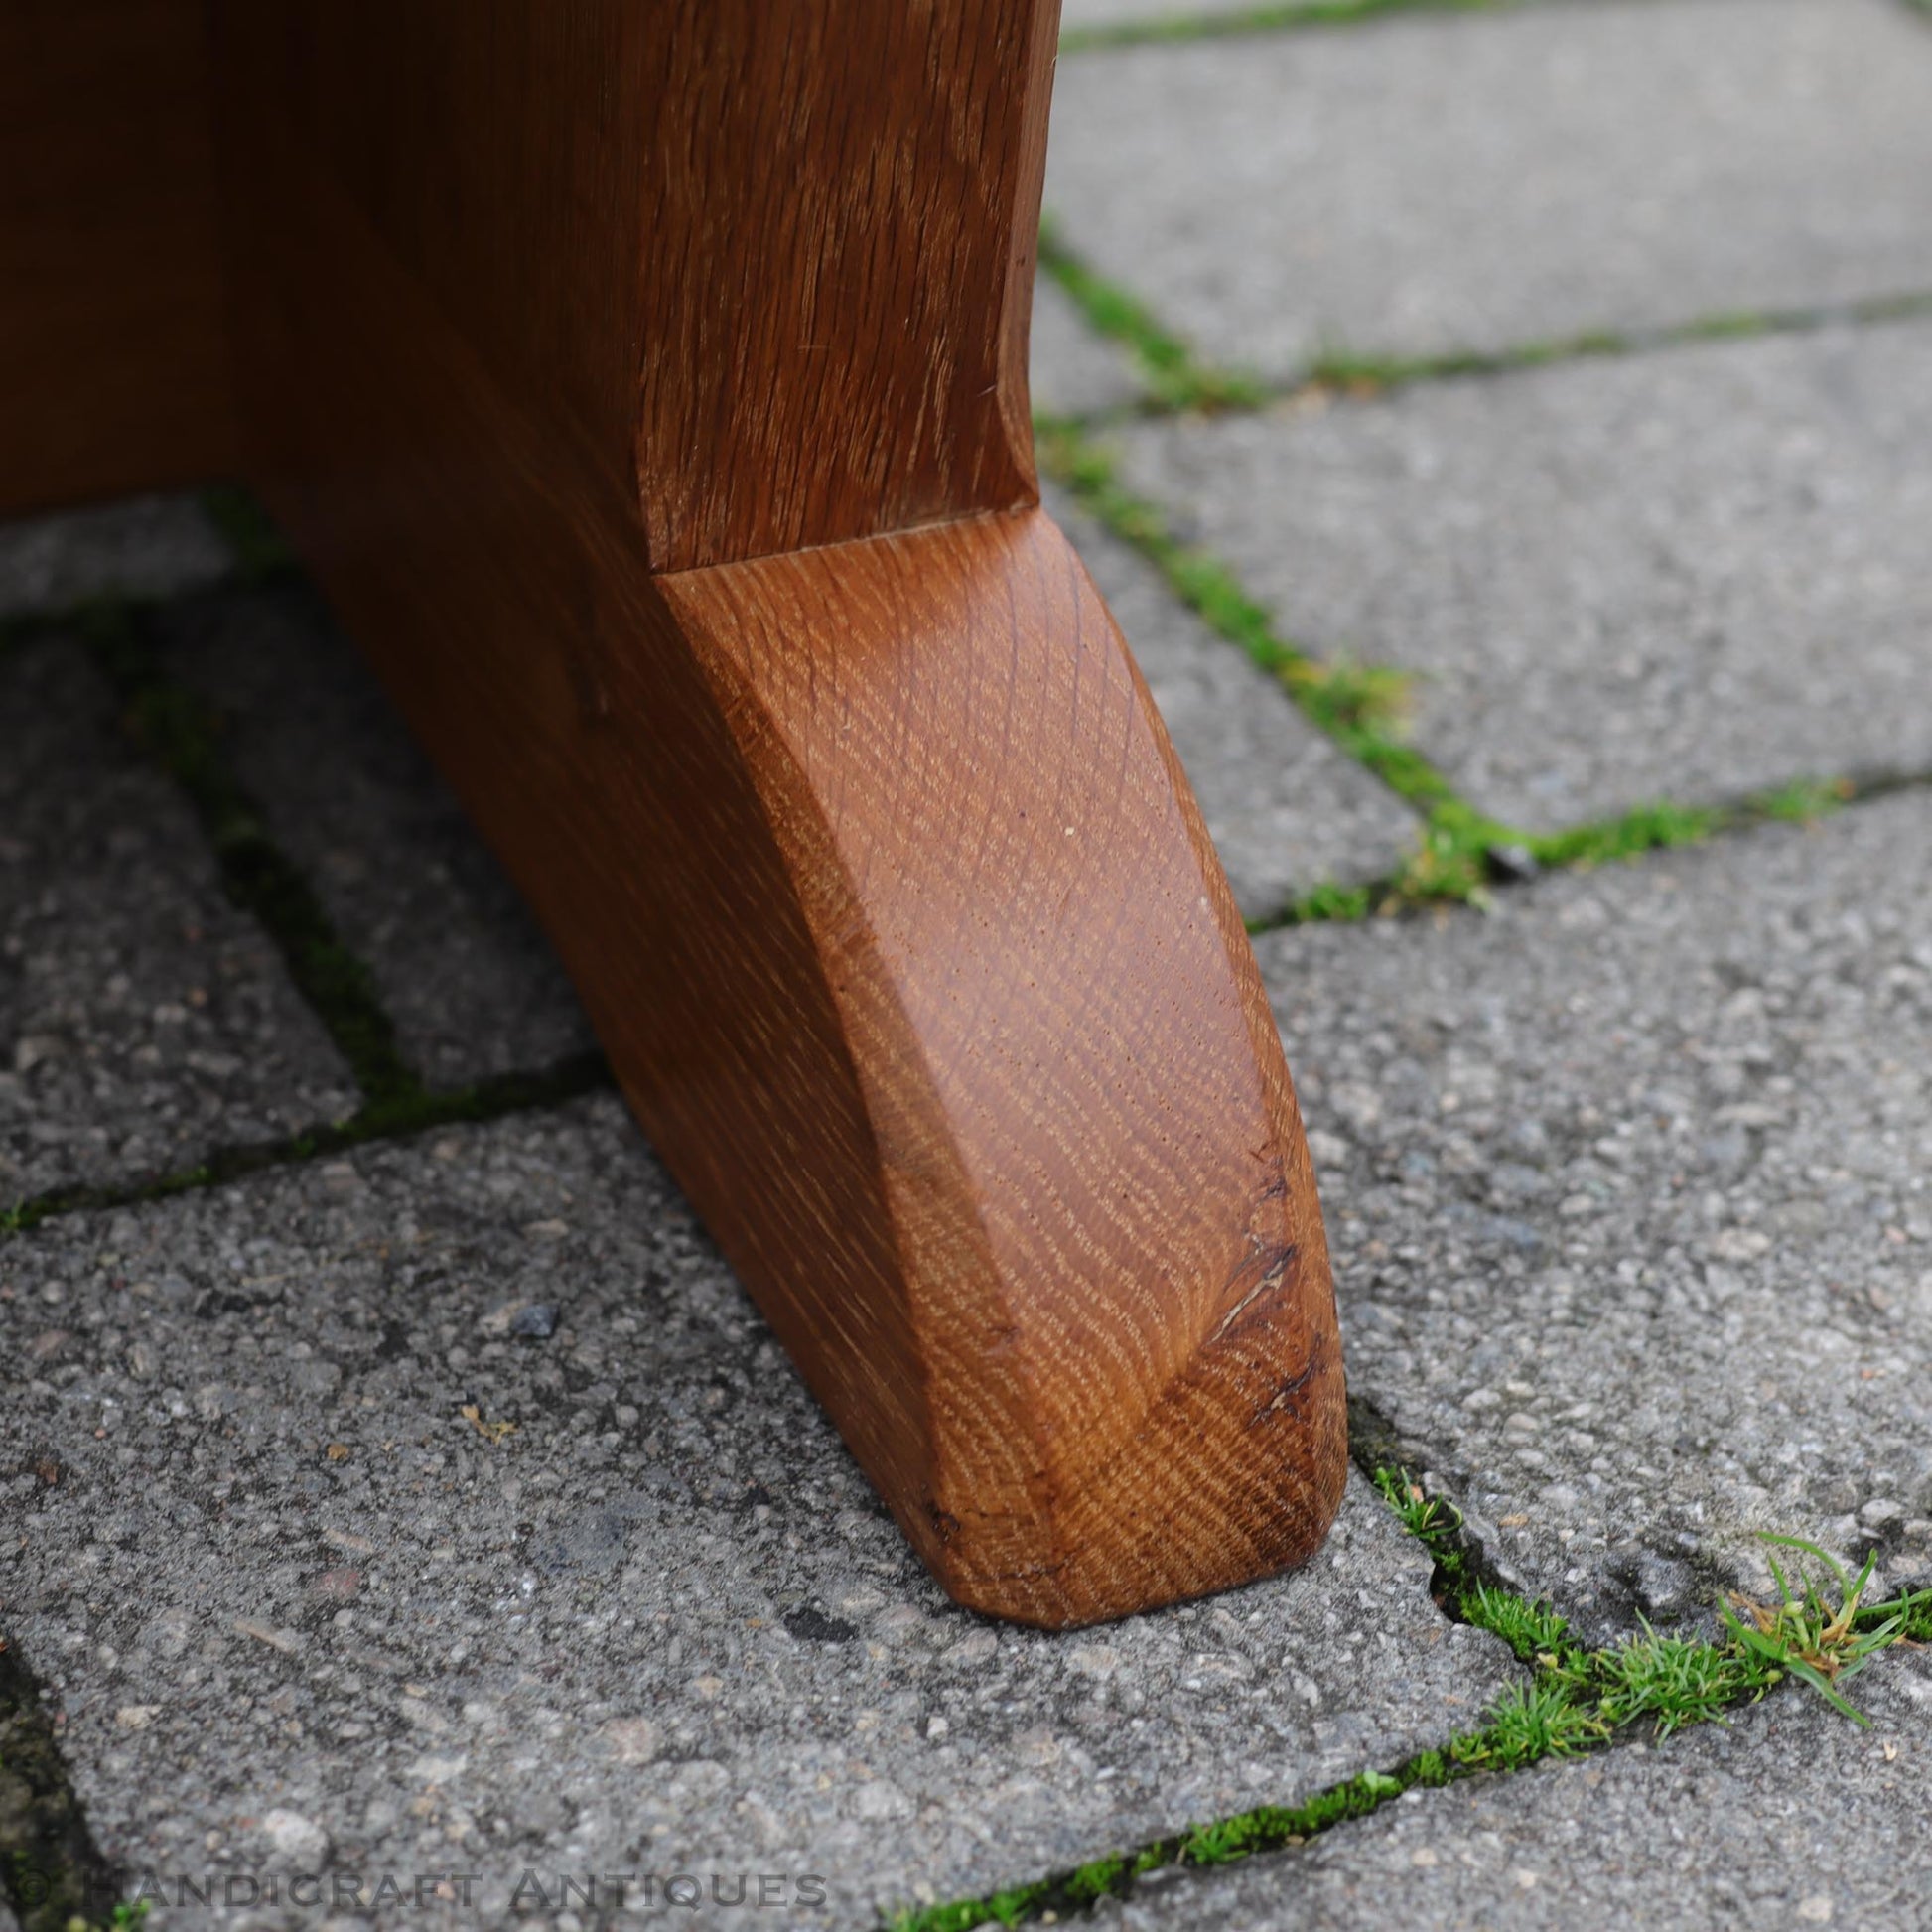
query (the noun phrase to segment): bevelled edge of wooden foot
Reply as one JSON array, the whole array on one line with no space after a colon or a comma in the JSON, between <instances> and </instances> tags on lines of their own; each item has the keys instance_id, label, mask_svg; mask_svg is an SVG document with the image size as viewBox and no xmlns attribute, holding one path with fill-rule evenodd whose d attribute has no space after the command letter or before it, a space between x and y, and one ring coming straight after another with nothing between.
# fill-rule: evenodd
<instances>
[{"instance_id":1,"label":"bevelled edge of wooden foot","mask_svg":"<svg viewBox=\"0 0 1932 1932\"><path fill-rule=\"evenodd\" d=\"M1097 591L1050 518L1037 510L668 577L657 584L717 694L797 892L865 1101L896 1265L897 1355L919 1377L922 1438L916 1452L867 1466L947 1589L974 1608L1053 1626L1111 1617L1248 1580L1310 1555L1332 1521L1346 1469L1341 1365L1321 1221L1292 1089L1244 929L1160 720ZM774 1325L842 1426L852 1403L842 1340L777 1296L765 1303Z\"/></svg>"}]
</instances>

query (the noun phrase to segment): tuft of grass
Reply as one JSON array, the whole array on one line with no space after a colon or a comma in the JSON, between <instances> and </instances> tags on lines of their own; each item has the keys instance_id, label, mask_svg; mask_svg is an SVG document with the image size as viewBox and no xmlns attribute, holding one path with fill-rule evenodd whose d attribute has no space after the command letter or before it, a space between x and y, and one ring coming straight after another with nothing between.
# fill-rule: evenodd
<instances>
[{"instance_id":1,"label":"tuft of grass","mask_svg":"<svg viewBox=\"0 0 1932 1932\"><path fill-rule=\"evenodd\" d=\"M1932 1605L1932 1590L1873 1607L1862 1622L1861 1604L1876 1565L1876 1550L1869 1553L1855 1579L1848 1579L1845 1569L1823 1549L1802 1539L1765 1533L1760 1539L1770 1546L1797 1552L1793 1584L1768 1548L1767 1559L1778 1594L1776 1604L1764 1605L1734 1593L1719 1610L1735 1648L1768 1675L1787 1671L1863 1727L1869 1721L1845 1699L1838 1686L1858 1673L1877 1651L1908 1637L1907 1621Z\"/></svg>"},{"instance_id":2,"label":"tuft of grass","mask_svg":"<svg viewBox=\"0 0 1932 1932\"><path fill-rule=\"evenodd\" d=\"M1373 1484L1394 1511L1403 1528L1425 1546L1437 1566L1432 1587L1440 1605L1450 1616L1499 1636L1524 1663L1535 1664L1553 1658L1567 1635L1568 1623L1548 1602L1528 1599L1478 1576L1464 1539L1462 1514L1447 1498L1429 1496L1406 1468L1378 1464L1372 1471Z\"/></svg>"},{"instance_id":3,"label":"tuft of grass","mask_svg":"<svg viewBox=\"0 0 1932 1932\"><path fill-rule=\"evenodd\" d=\"M1541 1678L1507 1688L1491 1709L1488 1723L1477 1732L1455 1740L1449 1748L1452 1761L1470 1771L1514 1771L1548 1756L1572 1756L1605 1742L1613 1726L1602 1717L1572 1697L1561 1683Z\"/></svg>"},{"instance_id":4,"label":"tuft of grass","mask_svg":"<svg viewBox=\"0 0 1932 1932\"><path fill-rule=\"evenodd\" d=\"M1830 815L1856 796L1859 788L1848 778L1828 780L1800 779L1761 794L1756 802L1762 817L1769 821L1809 823Z\"/></svg>"},{"instance_id":5,"label":"tuft of grass","mask_svg":"<svg viewBox=\"0 0 1932 1932\"><path fill-rule=\"evenodd\" d=\"M1457 1608L1463 1621L1499 1636L1523 1663L1546 1665L1557 1657L1568 1633L1568 1622L1547 1600L1531 1600L1480 1580L1459 1598Z\"/></svg>"},{"instance_id":6,"label":"tuft of grass","mask_svg":"<svg viewBox=\"0 0 1932 1932\"><path fill-rule=\"evenodd\" d=\"M1462 1528L1461 1513L1444 1499L1430 1497L1407 1470L1384 1466L1374 1470L1373 1482L1407 1533L1425 1543L1440 1563L1452 1553L1451 1541Z\"/></svg>"},{"instance_id":7,"label":"tuft of grass","mask_svg":"<svg viewBox=\"0 0 1932 1932\"><path fill-rule=\"evenodd\" d=\"M1644 1619L1642 1635L1626 1637L1607 1649L1559 1661L1553 1674L1584 1698L1594 1696L1604 1721L1613 1728L1651 1717L1659 1739L1688 1725L1718 1721L1726 1707L1759 1697L1779 1676L1748 1655L1702 1639L1658 1633Z\"/></svg>"}]
</instances>

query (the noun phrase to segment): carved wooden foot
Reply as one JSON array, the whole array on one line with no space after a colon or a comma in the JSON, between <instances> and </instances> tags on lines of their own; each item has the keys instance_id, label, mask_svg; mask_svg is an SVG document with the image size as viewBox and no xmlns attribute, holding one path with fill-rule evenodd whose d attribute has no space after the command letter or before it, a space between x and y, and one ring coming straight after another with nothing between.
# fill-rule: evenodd
<instances>
[{"instance_id":1,"label":"carved wooden foot","mask_svg":"<svg viewBox=\"0 0 1932 1932\"><path fill-rule=\"evenodd\" d=\"M643 1125L923 1558L963 1603L1049 1626L1107 1617L1239 1582L1309 1555L1337 1508L1345 1466L1341 1368L1320 1216L1288 1076L1245 934L1173 752L1101 599L1036 499L1025 381L1026 328L1056 8L1029 0L848 1L645 0L471 7L458 0L220 0L213 82L238 407L254 476L557 943Z\"/></svg>"}]
</instances>

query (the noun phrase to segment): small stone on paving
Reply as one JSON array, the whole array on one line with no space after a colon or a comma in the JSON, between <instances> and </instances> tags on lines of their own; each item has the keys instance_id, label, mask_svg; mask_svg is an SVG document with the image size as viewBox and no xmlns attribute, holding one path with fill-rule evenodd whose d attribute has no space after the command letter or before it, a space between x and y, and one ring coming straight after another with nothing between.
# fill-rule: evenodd
<instances>
[{"instance_id":1,"label":"small stone on paving","mask_svg":"<svg viewBox=\"0 0 1932 1932\"><path fill-rule=\"evenodd\" d=\"M491 1074L540 1068L593 1047L592 1036L570 985L535 922L369 672L313 592L299 584L260 590L228 590L176 603L160 615L165 663L216 707L223 721L223 755L262 811L269 832L308 877L341 939L368 967L405 1058L433 1088L453 1088Z\"/></svg>"},{"instance_id":2,"label":"small stone on paving","mask_svg":"<svg viewBox=\"0 0 1932 1932\"><path fill-rule=\"evenodd\" d=\"M1205 1601L1062 1635L997 1624L951 1605L927 1577L612 1096L131 1209L61 1220L0 1245L0 1464L13 1497L3 1629L55 1698L66 1759L103 1853L135 1871L479 1872L475 1906L428 1922L501 1924L520 1876L617 1872L717 1874L781 1873L787 1906L816 1873L833 1923L992 1886L1398 1760L1479 1715L1518 1669L1494 1638L1444 1619L1427 1594L1432 1562L1358 1476L1328 1545L1301 1571ZM550 1336L515 1335L519 1311L555 1307Z\"/></svg>"},{"instance_id":3,"label":"small stone on paving","mask_svg":"<svg viewBox=\"0 0 1932 1932\"><path fill-rule=\"evenodd\" d=\"M1711 1619L1724 1587L1770 1592L1758 1531L1814 1538L1850 1559L1875 1547L1890 1586L1932 1585L1932 790L1855 806L1814 828L1775 826L1592 874L1556 876L1498 897L1496 911L1283 930L1257 943L1305 1109L1335 1261L1351 1388L1388 1418L1407 1461L1463 1500L1475 1538L1509 1583L1554 1601L1591 1641L1652 1620Z\"/></svg>"},{"instance_id":4,"label":"small stone on paving","mask_svg":"<svg viewBox=\"0 0 1932 1932\"><path fill-rule=\"evenodd\" d=\"M1409 14L1323 31L1261 33L1068 54L1056 82L1044 198L1066 241L1090 266L1140 295L1212 361L1285 379L1330 348L1407 356L1507 347L1593 331L1656 327L1711 315L1888 296L1932 285L1932 28L1892 0L1599 0L1595 3Z\"/></svg>"},{"instance_id":5,"label":"small stone on paving","mask_svg":"<svg viewBox=\"0 0 1932 1932\"><path fill-rule=\"evenodd\" d=\"M1924 563L1932 520L1932 323L1919 321L1725 343L1407 388L1372 402L1309 403L1256 415L1133 425L1118 432L1129 485L1169 506L1274 615L1279 630L1312 653L1394 665L1416 673L1413 738L1474 806L1512 825L1549 831L1657 800L1712 802L1805 778L1932 768L1932 582Z\"/></svg>"},{"instance_id":6,"label":"small stone on paving","mask_svg":"<svg viewBox=\"0 0 1932 1932\"><path fill-rule=\"evenodd\" d=\"M352 1111L356 1097L346 1069L294 989L272 940L226 899L202 833L180 793L118 730L114 698L76 636L52 634L14 645L0 659L0 713L9 721L7 755L0 762L0 1208L62 1186L129 1182L195 1165L215 1146L270 1140Z\"/></svg>"},{"instance_id":7,"label":"small stone on paving","mask_svg":"<svg viewBox=\"0 0 1932 1932\"><path fill-rule=\"evenodd\" d=\"M1143 393L1132 355L1119 344L1092 330L1066 292L1044 273L1035 282L1030 342L1030 383L1032 407L1035 414L1057 416L1087 415L1133 403Z\"/></svg>"},{"instance_id":8,"label":"small stone on paving","mask_svg":"<svg viewBox=\"0 0 1932 1932\"><path fill-rule=\"evenodd\" d=\"M1481 1926L1503 1932L1572 1927L1581 1922L1680 1932L1750 1931L1766 1926L1924 1927L1932 1890L1932 1672L1922 1653L1886 1651L1844 1689L1872 1725L1863 1730L1795 1682L1760 1703L1655 1743L1639 1740L1602 1753L1416 1792L1290 1855L1258 1858L1223 1870L1178 1874L1095 1915L1095 1924L1135 1932L1212 1926L1243 1932L1317 1925L1338 1932Z\"/></svg>"},{"instance_id":9,"label":"small stone on paving","mask_svg":"<svg viewBox=\"0 0 1932 1932\"><path fill-rule=\"evenodd\" d=\"M90 599L119 594L166 595L217 577L231 567L231 555L209 517L195 497L148 495L103 506L0 524L0 619L38 610L57 610Z\"/></svg>"},{"instance_id":10,"label":"small stone on paving","mask_svg":"<svg viewBox=\"0 0 1932 1932\"><path fill-rule=\"evenodd\" d=\"M1396 796L1341 752L1298 711L1280 684L1235 645L1217 637L1173 597L1151 566L1081 511L1065 492L1048 485L1044 503L1072 541L1119 622L1179 753L1244 915L1265 917L1316 884L1366 881L1395 872L1417 841L1418 820Z\"/></svg>"}]
</instances>

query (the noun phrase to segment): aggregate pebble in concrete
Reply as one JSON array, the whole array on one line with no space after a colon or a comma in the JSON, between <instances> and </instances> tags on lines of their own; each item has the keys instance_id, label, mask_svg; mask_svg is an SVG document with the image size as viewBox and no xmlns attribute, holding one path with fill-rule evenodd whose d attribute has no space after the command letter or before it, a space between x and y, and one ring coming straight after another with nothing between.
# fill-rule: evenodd
<instances>
[{"instance_id":1,"label":"aggregate pebble in concrete","mask_svg":"<svg viewBox=\"0 0 1932 1932\"><path fill-rule=\"evenodd\" d=\"M1468 799L1509 823L1549 830L1659 798L1708 801L1806 776L1932 766L1932 578L1925 569L1925 532L1932 527L1932 323L1917 322L1720 344L1411 388L1374 402L1122 431L1130 483L1169 504L1305 647L1416 670L1415 737Z\"/></svg>"},{"instance_id":2,"label":"aggregate pebble in concrete","mask_svg":"<svg viewBox=\"0 0 1932 1932\"><path fill-rule=\"evenodd\" d=\"M1496 913L1287 930L1258 942L1309 1124L1341 1293L1351 1389L1384 1411L1413 1460L1466 1498L1474 1533L1509 1579L1554 1600L1587 1636L1709 1613L1723 1585L1768 1589L1755 1529L1814 1537L1850 1556L1875 1544L1892 1584L1932 1584L1932 792L1855 806L1817 828L1774 827L1590 875L1557 877L1500 897Z\"/></svg>"},{"instance_id":3,"label":"aggregate pebble in concrete","mask_svg":"<svg viewBox=\"0 0 1932 1932\"><path fill-rule=\"evenodd\" d=\"M1118 621L1174 741L1245 916L1265 916L1318 883L1368 880L1395 872L1417 839L1417 821L1407 806L1304 718L1281 686L1234 645L1215 636L1173 596L1150 565L1079 510L1065 492L1048 486L1044 502L1076 547Z\"/></svg>"},{"instance_id":4,"label":"aggregate pebble in concrete","mask_svg":"<svg viewBox=\"0 0 1932 1932\"><path fill-rule=\"evenodd\" d=\"M1531 1932L1579 1925L1637 1926L1662 1932L1745 1932L1767 1927L1932 1926L1932 1672L1922 1656L1892 1650L1867 1667L1846 1692L1873 1723L1865 1731L1796 1686L1731 1715L1726 1725L1705 1725L1653 1746L1640 1740L1595 1757L1548 1761L1526 1772L1417 1792L1289 1856L1259 1859L1224 1871L1177 1877L1097 1915L1096 1923L1133 1932L1213 1925L1231 1932L1274 1932L1274 1928L1493 1928L1495 1932Z\"/></svg>"},{"instance_id":5,"label":"aggregate pebble in concrete","mask_svg":"<svg viewBox=\"0 0 1932 1932\"><path fill-rule=\"evenodd\" d=\"M1932 285L1932 55L1925 22L1889 0L1600 0L1598 4L1386 18L1342 29L1262 34L1069 54L1056 80L1045 199L1070 243L1097 269L1140 293L1213 360L1286 377L1329 345L1405 355L1499 347L1587 331L1679 322L1710 313L1832 302Z\"/></svg>"},{"instance_id":6,"label":"aggregate pebble in concrete","mask_svg":"<svg viewBox=\"0 0 1932 1932\"><path fill-rule=\"evenodd\" d=\"M540 1067L593 1046L587 1022L548 942L366 668L314 594L299 587L226 592L180 602L163 614L161 626L170 667L212 701L225 721L224 750L237 776L259 804L272 836L305 872L343 941L368 966L405 1055L432 1087L456 1087L489 1074Z\"/></svg>"},{"instance_id":7,"label":"aggregate pebble in concrete","mask_svg":"<svg viewBox=\"0 0 1932 1932\"><path fill-rule=\"evenodd\" d=\"M106 506L0 523L0 618L32 610L60 609L82 600L116 593L162 595L215 578L231 565L230 553L199 502L191 496L151 496L123 500Z\"/></svg>"},{"instance_id":8,"label":"aggregate pebble in concrete","mask_svg":"<svg viewBox=\"0 0 1932 1932\"><path fill-rule=\"evenodd\" d=\"M64 1751L105 1855L141 1870L481 1872L471 1924L499 1922L522 1873L634 1872L777 1875L792 1907L805 1873L822 1874L829 1905L799 1922L863 1925L877 1907L977 1889L1395 1760L1479 1712L1516 1669L1493 1638L1444 1620L1427 1596L1430 1561L1357 1477L1327 1548L1300 1572L1200 1603L1061 1636L999 1625L949 1605L924 1573L609 1096L132 1210L60 1220L0 1246L0 1465L8 1493L4 1629L58 1698ZM538 1302L560 1311L548 1339L518 1339L516 1315Z\"/></svg>"},{"instance_id":9,"label":"aggregate pebble in concrete","mask_svg":"<svg viewBox=\"0 0 1932 1932\"><path fill-rule=\"evenodd\" d=\"M1098 412L1134 402L1142 392L1133 359L1121 345L1100 335L1087 324L1066 292L1044 273L1035 282L1030 341L1030 386L1033 411L1044 415L1078 415Z\"/></svg>"},{"instance_id":10,"label":"aggregate pebble in concrete","mask_svg":"<svg viewBox=\"0 0 1932 1932\"><path fill-rule=\"evenodd\" d=\"M62 1185L126 1181L193 1164L214 1145L269 1139L351 1111L356 1099L345 1068L291 984L272 941L226 900L200 830L178 792L117 732L113 698L75 637L52 634L0 653L0 716L7 720L7 748L0 761L0 1207Z\"/></svg>"}]
</instances>

